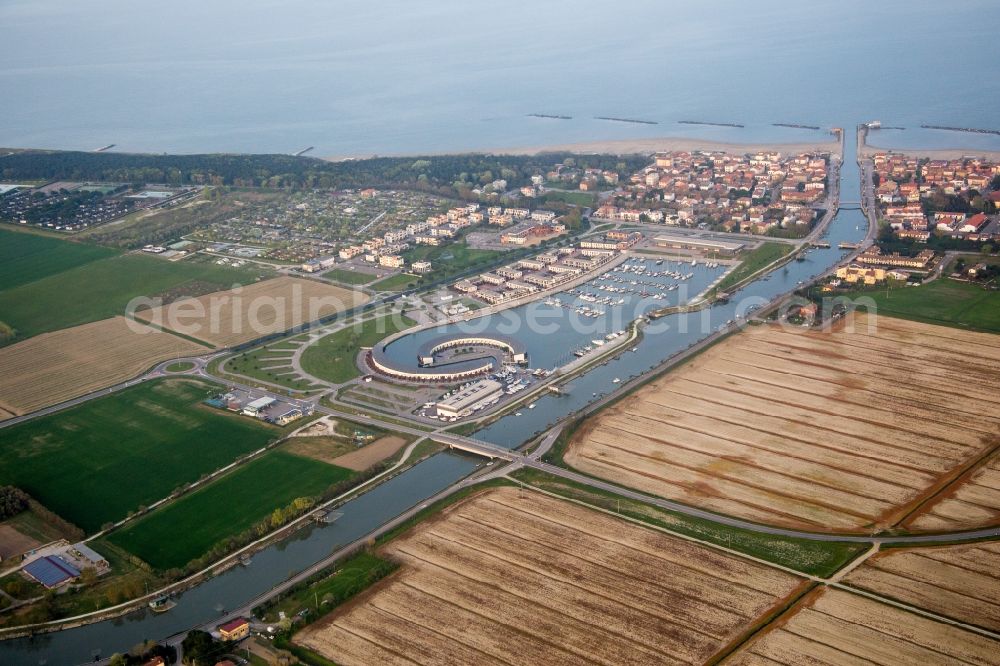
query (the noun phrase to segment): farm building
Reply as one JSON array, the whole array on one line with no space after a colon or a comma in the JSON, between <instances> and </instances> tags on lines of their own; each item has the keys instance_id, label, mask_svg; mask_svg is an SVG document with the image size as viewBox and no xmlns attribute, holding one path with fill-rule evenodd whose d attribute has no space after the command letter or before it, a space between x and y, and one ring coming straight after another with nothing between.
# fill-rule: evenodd
<instances>
[{"instance_id":1,"label":"farm building","mask_svg":"<svg viewBox=\"0 0 1000 666\"><path fill-rule=\"evenodd\" d=\"M55 555L50 555L35 560L23 568L24 573L48 589L52 589L64 584L80 576L80 571L60 557Z\"/></svg>"},{"instance_id":2,"label":"farm building","mask_svg":"<svg viewBox=\"0 0 1000 666\"><path fill-rule=\"evenodd\" d=\"M109 563L107 559L82 542L74 544L71 548L72 554L80 561L85 563L101 572L105 571L109 569Z\"/></svg>"}]
</instances>

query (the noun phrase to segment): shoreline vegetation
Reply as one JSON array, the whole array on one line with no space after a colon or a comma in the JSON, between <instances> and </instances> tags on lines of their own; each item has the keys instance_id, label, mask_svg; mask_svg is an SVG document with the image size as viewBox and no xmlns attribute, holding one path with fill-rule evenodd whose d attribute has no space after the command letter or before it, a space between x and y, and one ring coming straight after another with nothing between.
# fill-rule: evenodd
<instances>
[{"instance_id":1,"label":"shoreline vegetation","mask_svg":"<svg viewBox=\"0 0 1000 666\"><path fill-rule=\"evenodd\" d=\"M538 145L456 149L444 151L432 151L311 156L302 158L334 163L378 159L487 155L513 157L518 156L536 156L548 153L561 153L623 155L651 154L661 152L702 150L735 153L745 153L765 150L792 153L817 151L828 152L842 157L841 142L832 131L828 140L784 142L779 141L735 142L681 136L641 137L625 139L611 139ZM1000 149L968 148L941 148L897 147L878 145L870 140L874 137L870 134L859 149L859 156L867 157L877 152L892 152L936 159L957 159L971 155L1000 161ZM22 153L55 154L81 152L61 149L0 147L0 151L13 154ZM169 156L196 158L200 156L195 154L116 151L102 154L158 157ZM268 153L205 153L204 156L223 155L230 157L264 155ZM819 129L818 126L774 122L775 126ZM564 119L569 117L532 113L527 116ZM713 126L718 123L699 123Z\"/></svg>"}]
</instances>

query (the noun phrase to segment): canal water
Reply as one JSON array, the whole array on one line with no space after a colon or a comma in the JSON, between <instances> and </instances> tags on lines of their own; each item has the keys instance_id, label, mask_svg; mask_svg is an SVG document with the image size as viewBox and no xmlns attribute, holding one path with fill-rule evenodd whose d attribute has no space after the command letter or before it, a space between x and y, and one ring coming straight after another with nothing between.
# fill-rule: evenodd
<instances>
[{"instance_id":1,"label":"canal water","mask_svg":"<svg viewBox=\"0 0 1000 666\"><path fill-rule=\"evenodd\" d=\"M500 334L515 337L525 345L531 367L551 370L575 360L574 352L588 346L594 347L593 341L623 330L635 319L650 311L691 301L722 275L725 267L708 267L704 262L695 265L666 256L658 266L657 259L632 260L572 289L557 293L552 297L467 321L428 329L398 339L387 346L384 352L395 362L417 368L417 349L431 339L450 334ZM690 278L681 279L667 275L667 271ZM628 270L625 266L642 268L644 273ZM587 311L602 313L595 317L588 316Z\"/></svg>"},{"instance_id":2,"label":"canal water","mask_svg":"<svg viewBox=\"0 0 1000 666\"><path fill-rule=\"evenodd\" d=\"M55 633L0 642L0 663L5 665L80 664L126 650L145 639L161 639L209 621L255 597L471 473L483 463L447 451L434 456L339 508L343 515L334 524L309 528L256 554L248 567L238 566L179 596L177 607L162 615L143 610L120 618ZM833 266L846 252L836 249L839 242L857 242L865 236L867 222L860 211L842 211L832 222L824 238L832 248L811 250L802 262L794 261L736 292L729 301L695 313L667 316L648 325L636 352L624 351L619 357L572 380L568 395L539 398L535 410L524 410L521 417L507 416L474 435L478 438L512 448L615 388L614 377L626 380L647 371L675 353L700 340L753 305L763 303ZM555 365L576 347L601 333L624 328L628 316L668 303L631 295L592 330L564 331L575 310L546 305L556 326L552 332L508 332L523 337L536 368ZM841 174L841 199L848 202L861 199L853 136L846 141L846 152ZM669 269L695 274L686 282L690 299L716 279L724 269L682 265L672 261ZM400 357L415 358L416 348L428 337L450 331L446 327L404 337L390 346ZM680 289L668 293L674 304L685 295ZM667 285L677 280L665 277L656 279ZM576 298L573 305L595 305ZM584 286L581 292L603 293ZM658 270L653 261L649 270Z\"/></svg>"},{"instance_id":3,"label":"canal water","mask_svg":"<svg viewBox=\"0 0 1000 666\"><path fill-rule=\"evenodd\" d=\"M672 315L653 321L643 329L643 336L635 352L624 352L606 364L599 365L583 375L571 380L562 395L549 394L539 399L534 410L523 410L520 416L507 415L474 435L478 439L513 448L547 429L553 424L617 388L615 377L623 382L647 372L671 356L691 346L730 321L744 315L754 306L759 306L779 295L794 290L800 283L826 271L845 256L848 251L837 249L838 243L862 241L867 231L867 221L861 211L845 210L838 213L822 238L830 243L831 248L814 248L807 252L804 261L792 261L731 295L728 302L715 304L710 308L695 312ZM854 142L850 136L846 142L844 163L841 172L841 201L860 201L860 175L854 152ZM555 338L551 341L528 334L529 350L551 344L554 348L548 355L558 354L562 340Z\"/></svg>"}]
</instances>

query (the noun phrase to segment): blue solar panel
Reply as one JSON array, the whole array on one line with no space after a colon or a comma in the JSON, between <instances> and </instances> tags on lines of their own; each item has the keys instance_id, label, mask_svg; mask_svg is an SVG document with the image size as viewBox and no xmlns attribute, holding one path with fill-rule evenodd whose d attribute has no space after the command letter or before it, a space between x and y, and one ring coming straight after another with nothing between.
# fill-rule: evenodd
<instances>
[{"instance_id":1,"label":"blue solar panel","mask_svg":"<svg viewBox=\"0 0 1000 666\"><path fill-rule=\"evenodd\" d=\"M81 575L77 569L58 556L45 556L25 566L24 570L46 587L51 587Z\"/></svg>"}]
</instances>

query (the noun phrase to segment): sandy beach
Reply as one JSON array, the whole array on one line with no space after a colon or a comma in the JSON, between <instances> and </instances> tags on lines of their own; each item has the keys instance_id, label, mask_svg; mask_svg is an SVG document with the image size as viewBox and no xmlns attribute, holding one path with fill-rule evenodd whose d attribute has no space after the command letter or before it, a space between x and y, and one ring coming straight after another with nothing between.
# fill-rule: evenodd
<instances>
[{"instance_id":1,"label":"sandy beach","mask_svg":"<svg viewBox=\"0 0 1000 666\"><path fill-rule=\"evenodd\" d=\"M434 153L421 153L420 156L467 154L519 155L536 155L549 152L569 152L583 154L652 154L658 152L704 150L740 154L762 151L775 151L785 154L793 154L817 151L841 155L841 143L832 135L828 141L789 143L731 143L693 138L669 137L610 140L526 147L515 147L497 148L469 151L453 151ZM341 161L347 159L367 159L374 155L325 157L329 161ZM397 155L378 155L384 157L418 156L401 154Z\"/></svg>"},{"instance_id":2,"label":"sandy beach","mask_svg":"<svg viewBox=\"0 0 1000 666\"><path fill-rule=\"evenodd\" d=\"M865 144L861 149L862 156L868 157L880 152L887 152L923 158L946 160L960 159L964 157L978 157L994 161L1000 161L1000 151L994 150L983 150L971 148L937 149L897 148L888 148L880 147L870 144Z\"/></svg>"}]
</instances>

